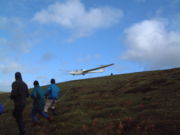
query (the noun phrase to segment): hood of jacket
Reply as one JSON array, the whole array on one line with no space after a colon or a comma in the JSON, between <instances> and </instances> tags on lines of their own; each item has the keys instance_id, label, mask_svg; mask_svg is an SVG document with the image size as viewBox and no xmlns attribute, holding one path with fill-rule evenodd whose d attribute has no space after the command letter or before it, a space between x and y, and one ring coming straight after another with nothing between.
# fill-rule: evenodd
<instances>
[{"instance_id":1,"label":"hood of jacket","mask_svg":"<svg viewBox=\"0 0 180 135\"><path fill-rule=\"evenodd\" d=\"M22 80L22 77L20 72L16 72L15 75L15 79L18 80Z\"/></svg>"}]
</instances>

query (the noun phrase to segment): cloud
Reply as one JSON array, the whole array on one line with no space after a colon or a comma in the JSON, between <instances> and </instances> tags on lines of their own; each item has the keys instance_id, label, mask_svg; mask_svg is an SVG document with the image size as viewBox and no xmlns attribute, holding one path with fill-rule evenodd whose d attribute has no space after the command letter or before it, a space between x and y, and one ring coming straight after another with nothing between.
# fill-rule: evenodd
<instances>
[{"instance_id":1,"label":"cloud","mask_svg":"<svg viewBox=\"0 0 180 135\"><path fill-rule=\"evenodd\" d=\"M80 63L88 63L92 61L100 59L102 57L98 54L91 54L93 55L88 54L86 55L85 55L80 58L78 58L77 62Z\"/></svg>"},{"instance_id":2,"label":"cloud","mask_svg":"<svg viewBox=\"0 0 180 135\"><path fill-rule=\"evenodd\" d=\"M0 15L0 29L4 37L0 37L0 46L6 48L6 50L10 50L17 51L21 53L28 53L30 50L32 46L31 40L27 37L29 37L27 33L25 32L26 26L25 22L18 18L13 18L1 17Z\"/></svg>"},{"instance_id":3,"label":"cloud","mask_svg":"<svg viewBox=\"0 0 180 135\"><path fill-rule=\"evenodd\" d=\"M0 80L0 91L11 91L11 84L13 81L14 77L8 78L16 72L18 71L23 72L27 72L27 69L21 64L16 61L13 61L9 58L5 58L7 59L2 60L0 64L0 74L3 79Z\"/></svg>"},{"instance_id":4,"label":"cloud","mask_svg":"<svg viewBox=\"0 0 180 135\"><path fill-rule=\"evenodd\" d=\"M4 74L8 74L13 73L17 71L23 71L30 72L30 70L28 69L26 69L26 67L17 61L17 58L22 56L26 53L29 52L32 46L31 42L27 37L27 33L26 35L25 30L26 24L21 19L17 18L13 18L1 17L0 15L0 28L1 32L0 39L0 62L1 60L0 67L0 73Z\"/></svg>"},{"instance_id":5,"label":"cloud","mask_svg":"<svg viewBox=\"0 0 180 135\"><path fill-rule=\"evenodd\" d=\"M0 83L0 91L9 92L11 91L11 83L13 83L5 80L1 80Z\"/></svg>"},{"instance_id":6,"label":"cloud","mask_svg":"<svg viewBox=\"0 0 180 135\"><path fill-rule=\"evenodd\" d=\"M0 32L1 30L0 39L0 74L3 79L0 83L0 90L9 91L12 81L9 77L13 74L18 71L22 72L28 75L31 74L31 75L41 71L39 70L41 69L37 69L37 67L32 67L26 66L29 64L25 64L25 57L31 54L26 54L30 52L32 48L35 44L35 40L37 40L36 34L35 36L34 33L34 29L30 29L32 28L29 22L28 21L21 18L17 18L13 17L9 18L10 17L4 17L0 16Z\"/></svg>"},{"instance_id":7,"label":"cloud","mask_svg":"<svg viewBox=\"0 0 180 135\"><path fill-rule=\"evenodd\" d=\"M55 58L55 54L48 52L44 54L43 55L41 59L43 61L49 61L54 59Z\"/></svg>"},{"instance_id":8,"label":"cloud","mask_svg":"<svg viewBox=\"0 0 180 135\"><path fill-rule=\"evenodd\" d=\"M127 51L123 54L122 58L140 63L141 64L142 64L148 68L154 69L174 67L180 66L180 54L179 56L180 48L180 34L179 32L170 30L168 26L172 24L168 24L168 21L164 19L152 19L150 20L145 20L139 23L135 24L131 27L126 30L125 32L125 36L126 40L125 42L127 47Z\"/></svg>"},{"instance_id":9,"label":"cloud","mask_svg":"<svg viewBox=\"0 0 180 135\"><path fill-rule=\"evenodd\" d=\"M39 11L34 15L33 20L37 21L44 24L53 23L55 23L72 31L72 39L75 39L87 36L91 34L97 30L102 28L106 28L111 26L119 22L123 15L123 12L119 9L115 9L110 7L90 8L89 9L85 7L85 5L78 0L67 0L66 2L62 3L57 3L50 5L47 9Z\"/></svg>"},{"instance_id":10,"label":"cloud","mask_svg":"<svg viewBox=\"0 0 180 135\"><path fill-rule=\"evenodd\" d=\"M1 63L0 66L0 72L3 74L13 73L19 71L25 71L25 70L24 66L19 63L15 62L9 62L5 63Z\"/></svg>"}]
</instances>

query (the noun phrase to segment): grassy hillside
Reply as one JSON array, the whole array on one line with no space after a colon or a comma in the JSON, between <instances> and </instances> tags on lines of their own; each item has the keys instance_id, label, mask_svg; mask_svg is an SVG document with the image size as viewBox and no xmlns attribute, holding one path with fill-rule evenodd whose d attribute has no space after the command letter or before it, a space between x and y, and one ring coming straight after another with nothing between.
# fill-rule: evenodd
<instances>
[{"instance_id":1,"label":"grassy hillside","mask_svg":"<svg viewBox=\"0 0 180 135\"><path fill-rule=\"evenodd\" d=\"M5 92L0 91L0 95L1 94Z\"/></svg>"},{"instance_id":2,"label":"grassy hillside","mask_svg":"<svg viewBox=\"0 0 180 135\"><path fill-rule=\"evenodd\" d=\"M54 121L50 123L42 118L40 126L33 127L31 123L30 114L32 101L29 98L25 111L25 119L28 135L101 135L176 135L180 134L180 68L161 71L155 71L118 75L110 76L99 78L73 81L59 84L62 89L62 94L61 98L57 104L58 116L54 116ZM0 103L4 104L6 108L6 113L0 117L0 135L15 135L18 133L14 119L11 116L12 107L13 105L9 98L9 94L0 94Z\"/></svg>"}]
</instances>

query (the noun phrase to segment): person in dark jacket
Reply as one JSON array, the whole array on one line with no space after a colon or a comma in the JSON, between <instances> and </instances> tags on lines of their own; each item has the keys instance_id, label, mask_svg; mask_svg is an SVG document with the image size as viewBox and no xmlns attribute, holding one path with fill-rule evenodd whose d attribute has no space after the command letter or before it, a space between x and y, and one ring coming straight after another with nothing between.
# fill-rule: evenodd
<instances>
[{"instance_id":1,"label":"person in dark jacket","mask_svg":"<svg viewBox=\"0 0 180 135\"><path fill-rule=\"evenodd\" d=\"M27 84L22 80L22 77L20 72L16 72L15 75L15 80L12 84L12 89L10 97L14 102L14 106L13 115L16 120L19 130L19 135L24 135L26 134L25 129L23 117L23 111L25 107L26 103L26 99L29 95Z\"/></svg>"},{"instance_id":2,"label":"person in dark jacket","mask_svg":"<svg viewBox=\"0 0 180 135\"><path fill-rule=\"evenodd\" d=\"M55 83L55 79L51 79L51 85L49 85L47 90L46 91L45 96L49 99L46 100L45 109L44 107L44 112L48 112L49 107L50 108L55 116L56 114L57 116L57 112L54 110L56 110L55 106L60 94L60 89Z\"/></svg>"},{"instance_id":3,"label":"person in dark jacket","mask_svg":"<svg viewBox=\"0 0 180 135\"><path fill-rule=\"evenodd\" d=\"M0 115L3 114L4 110L3 111L3 106L4 105L0 104Z\"/></svg>"},{"instance_id":4,"label":"person in dark jacket","mask_svg":"<svg viewBox=\"0 0 180 135\"><path fill-rule=\"evenodd\" d=\"M31 94L31 98L33 99L33 103L32 114L31 113L33 123L34 125L39 124L39 120L36 115L37 114L39 114L45 118L49 120L50 120L50 118L47 113L46 113L42 110L44 110L45 101L45 97L43 87L42 89L39 85L39 82L38 81L34 81L34 88Z\"/></svg>"}]
</instances>

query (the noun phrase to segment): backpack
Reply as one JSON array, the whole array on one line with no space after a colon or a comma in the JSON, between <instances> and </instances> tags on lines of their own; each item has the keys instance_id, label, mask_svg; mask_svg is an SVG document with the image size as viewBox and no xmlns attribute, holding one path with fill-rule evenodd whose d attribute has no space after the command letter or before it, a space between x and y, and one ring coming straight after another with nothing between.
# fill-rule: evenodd
<instances>
[{"instance_id":1,"label":"backpack","mask_svg":"<svg viewBox=\"0 0 180 135\"><path fill-rule=\"evenodd\" d=\"M4 105L0 104L0 114L4 113L3 112L3 106Z\"/></svg>"}]
</instances>

